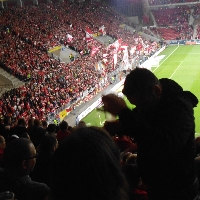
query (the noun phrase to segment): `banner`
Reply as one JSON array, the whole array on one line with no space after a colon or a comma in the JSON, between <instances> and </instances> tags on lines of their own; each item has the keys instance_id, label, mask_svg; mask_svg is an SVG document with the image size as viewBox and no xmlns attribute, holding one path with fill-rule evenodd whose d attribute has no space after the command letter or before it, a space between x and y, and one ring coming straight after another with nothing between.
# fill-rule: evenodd
<instances>
[{"instance_id":1,"label":"banner","mask_svg":"<svg viewBox=\"0 0 200 200\"><path fill-rule=\"evenodd\" d=\"M61 121L67 116L67 112L68 111L64 110L60 112L59 115L60 121Z\"/></svg>"},{"instance_id":2,"label":"banner","mask_svg":"<svg viewBox=\"0 0 200 200\"><path fill-rule=\"evenodd\" d=\"M196 39L197 40L172 40L171 39L170 44L174 44L187 45L195 45L200 44L200 40Z\"/></svg>"},{"instance_id":3,"label":"banner","mask_svg":"<svg viewBox=\"0 0 200 200\"><path fill-rule=\"evenodd\" d=\"M129 61L128 60L128 54L127 45L124 51L123 61L125 64L126 65L127 65ZM125 46L124 45L124 47L125 47Z\"/></svg>"},{"instance_id":4,"label":"banner","mask_svg":"<svg viewBox=\"0 0 200 200\"><path fill-rule=\"evenodd\" d=\"M113 57L113 70L114 70L117 63L117 54L114 54Z\"/></svg>"},{"instance_id":5,"label":"banner","mask_svg":"<svg viewBox=\"0 0 200 200\"><path fill-rule=\"evenodd\" d=\"M187 40L185 44L188 45L192 45L196 44L196 41L194 40L189 40L188 42Z\"/></svg>"},{"instance_id":6,"label":"banner","mask_svg":"<svg viewBox=\"0 0 200 200\"><path fill-rule=\"evenodd\" d=\"M48 51L50 53L54 51L59 50L63 47L61 46L57 46L53 48Z\"/></svg>"},{"instance_id":7,"label":"banner","mask_svg":"<svg viewBox=\"0 0 200 200\"><path fill-rule=\"evenodd\" d=\"M186 41L187 40L172 40L171 39L170 44L180 44L185 45Z\"/></svg>"}]
</instances>

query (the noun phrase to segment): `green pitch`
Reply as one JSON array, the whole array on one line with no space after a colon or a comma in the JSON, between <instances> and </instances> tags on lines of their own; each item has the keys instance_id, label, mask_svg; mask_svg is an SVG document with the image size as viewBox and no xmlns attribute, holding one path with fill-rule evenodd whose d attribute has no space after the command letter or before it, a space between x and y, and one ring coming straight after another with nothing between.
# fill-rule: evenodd
<instances>
[{"instance_id":1,"label":"green pitch","mask_svg":"<svg viewBox=\"0 0 200 200\"><path fill-rule=\"evenodd\" d=\"M168 47L162 52L158 56L160 59L160 63L158 67L153 67L152 70L158 78L169 78L176 81L182 86L184 90L188 90L195 94L200 101L200 45L192 45L188 46L186 45L184 46L172 46ZM85 121L88 126L102 126L105 120L109 118L109 115L106 113L98 111L95 109L82 120ZM195 109L196 134L196 136L200 136L200 102ZM134 107L127 102L128 106Z\"/></svg>"}]
</instances>

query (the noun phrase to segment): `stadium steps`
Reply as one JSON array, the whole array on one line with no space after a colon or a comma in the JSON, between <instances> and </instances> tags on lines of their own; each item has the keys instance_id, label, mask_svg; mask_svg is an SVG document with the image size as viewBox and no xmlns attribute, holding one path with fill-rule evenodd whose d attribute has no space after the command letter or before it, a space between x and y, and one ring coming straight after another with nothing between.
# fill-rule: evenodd
<instances>
[{"instance_id":1,"label":"stadium steps","mask_svg":"<svg viewBox=\"0 0 200 200\"><path fill-rule=\"evenodd\" d=\"M9 88L10 89L6 88L0 88L0 96L2 96L2 94L11 89Z\"/></svg>"},{"instance_id":2,"label":"stadium steps","mask_svg":"<svg viewBox=\"0 0 200 200\"><path fill-rule=\"evenodd\" d=\"M0 74L7 79L7 82L3 83L5 84L5 87L1 87L0 90L0 96L6 91L10 90L12 88L17 88L25 84L24 83L24 82L21 81L7 72L1 68L0 69Z\"/></svg>"},{"instance_id":3,"label":"stadium steps","mask_svg":"<svg viewBox=\"0 0 200 200\"><path fill-rule=\"evenodd\" d=\"M151 10L150 15L151 21L153 21L154 26L157 27L158 27L158 25L155 19L155 17L152 11Z\"/></svg>"},{"instance_id":4,"label":"stadium steps","mask_svg":"<svg viewBox=\"0 0 200 200\"><path fill-rule=\"evenodd\" d=\"M158 29L160 36L161 34L161 37L167 40L171 40L175 39L180 36L180 34L176 32L173 28L160 28Z\"/></svg>"}]
</instances>

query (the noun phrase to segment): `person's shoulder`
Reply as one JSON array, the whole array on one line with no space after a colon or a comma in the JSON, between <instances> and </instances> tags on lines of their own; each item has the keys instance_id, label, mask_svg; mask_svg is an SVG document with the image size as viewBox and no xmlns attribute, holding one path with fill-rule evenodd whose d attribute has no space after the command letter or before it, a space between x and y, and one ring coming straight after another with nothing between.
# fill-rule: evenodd
<instances>
[{"instance_id":1,"label":"person's shoulder","mask_svg":"<svg viewBox=\"0 0 200 200\"><path fill-rule=\"evenodd\" d=\"M30 180L32 181L29 181L29 188L34 189L36 191L49 191L50 190L48 186L44 183L42 183L34 181Z\"/></svg>"},{"instance_id":2,"label":"person's shoulder","mask_svg":"<svg viewBox=\"0 0 200 200\"><path fill-rule=\"evenodd\" d=\"M191 92L189 91L184 91L183 93L183 97L192 103L193 107L196 107L199 102L198 98Z\"/></svg>"},{"instance_id":3,"label":"person's shoulder","mask_svg":"<svg viewBox=\"0 0 200 200\"><path fill-rule=\"evenodd\" d=\"M32 181L32 179L28 176L26 176L22 178L17 182L19 183L19 187L24 191L23 194L23 195L27 196L27 199L44 199L44 197L48 195L50 193L50 189L46 184L34 181Z\"/></svg>"},{"instance_id":4,"label":"person's shoulder","mask_svg":"<svg viewBox=\"0 0 200 200\"><path fill-rule=\"evenodd\" d=\"M46 133L45 129L39 126L40 127L36 127L32 129L32 132L45 133L46 135Z\"/></svg>"}]
</instances>

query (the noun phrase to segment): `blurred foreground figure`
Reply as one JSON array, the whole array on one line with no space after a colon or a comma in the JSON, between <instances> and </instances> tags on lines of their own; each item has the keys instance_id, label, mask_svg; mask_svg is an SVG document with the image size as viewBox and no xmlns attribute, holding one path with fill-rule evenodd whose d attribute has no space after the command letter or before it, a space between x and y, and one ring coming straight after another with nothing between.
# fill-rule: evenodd
<instances>
[{"instance_id":1,"label":"blurred foreground figure","mask_svg":"<svg viewBox=\"0 0 200 200\"><path fill-rule=\"evenodd\" d=\"M128 200L129 198L127 192L127 185L120 167L119 152L112 139L103 129L93 127L79 128L65 138L54 154L53 167L51 185L52 199L55 200L103 200Z\"/></svg>"},{"instance_id":2,"label":"blurred foreground figure","mask_svg":"<svg viewBox=\"0 0 200 200\"><path fill-rule=\"evenodd\" d=\"M131 103L136 106L132 111L128 109L123 99L113 94L109 94L102 97L105 110L114 115L118 115L122 127L126 134L134 138L138 146L138 152L137 161L143 182L148 185L149 200L192 200L198 198L198 180L196 177L194 161L195 154L194 143L195 124L194 119L194 113L193 108L198 104L198 100L195 95L188 91L183 91L182 87L174 81L166 78L158 80L156 76L149 70L142 68L137 68L127 75L124 85L123 92Z\"/></svg>"}]
</instances>

